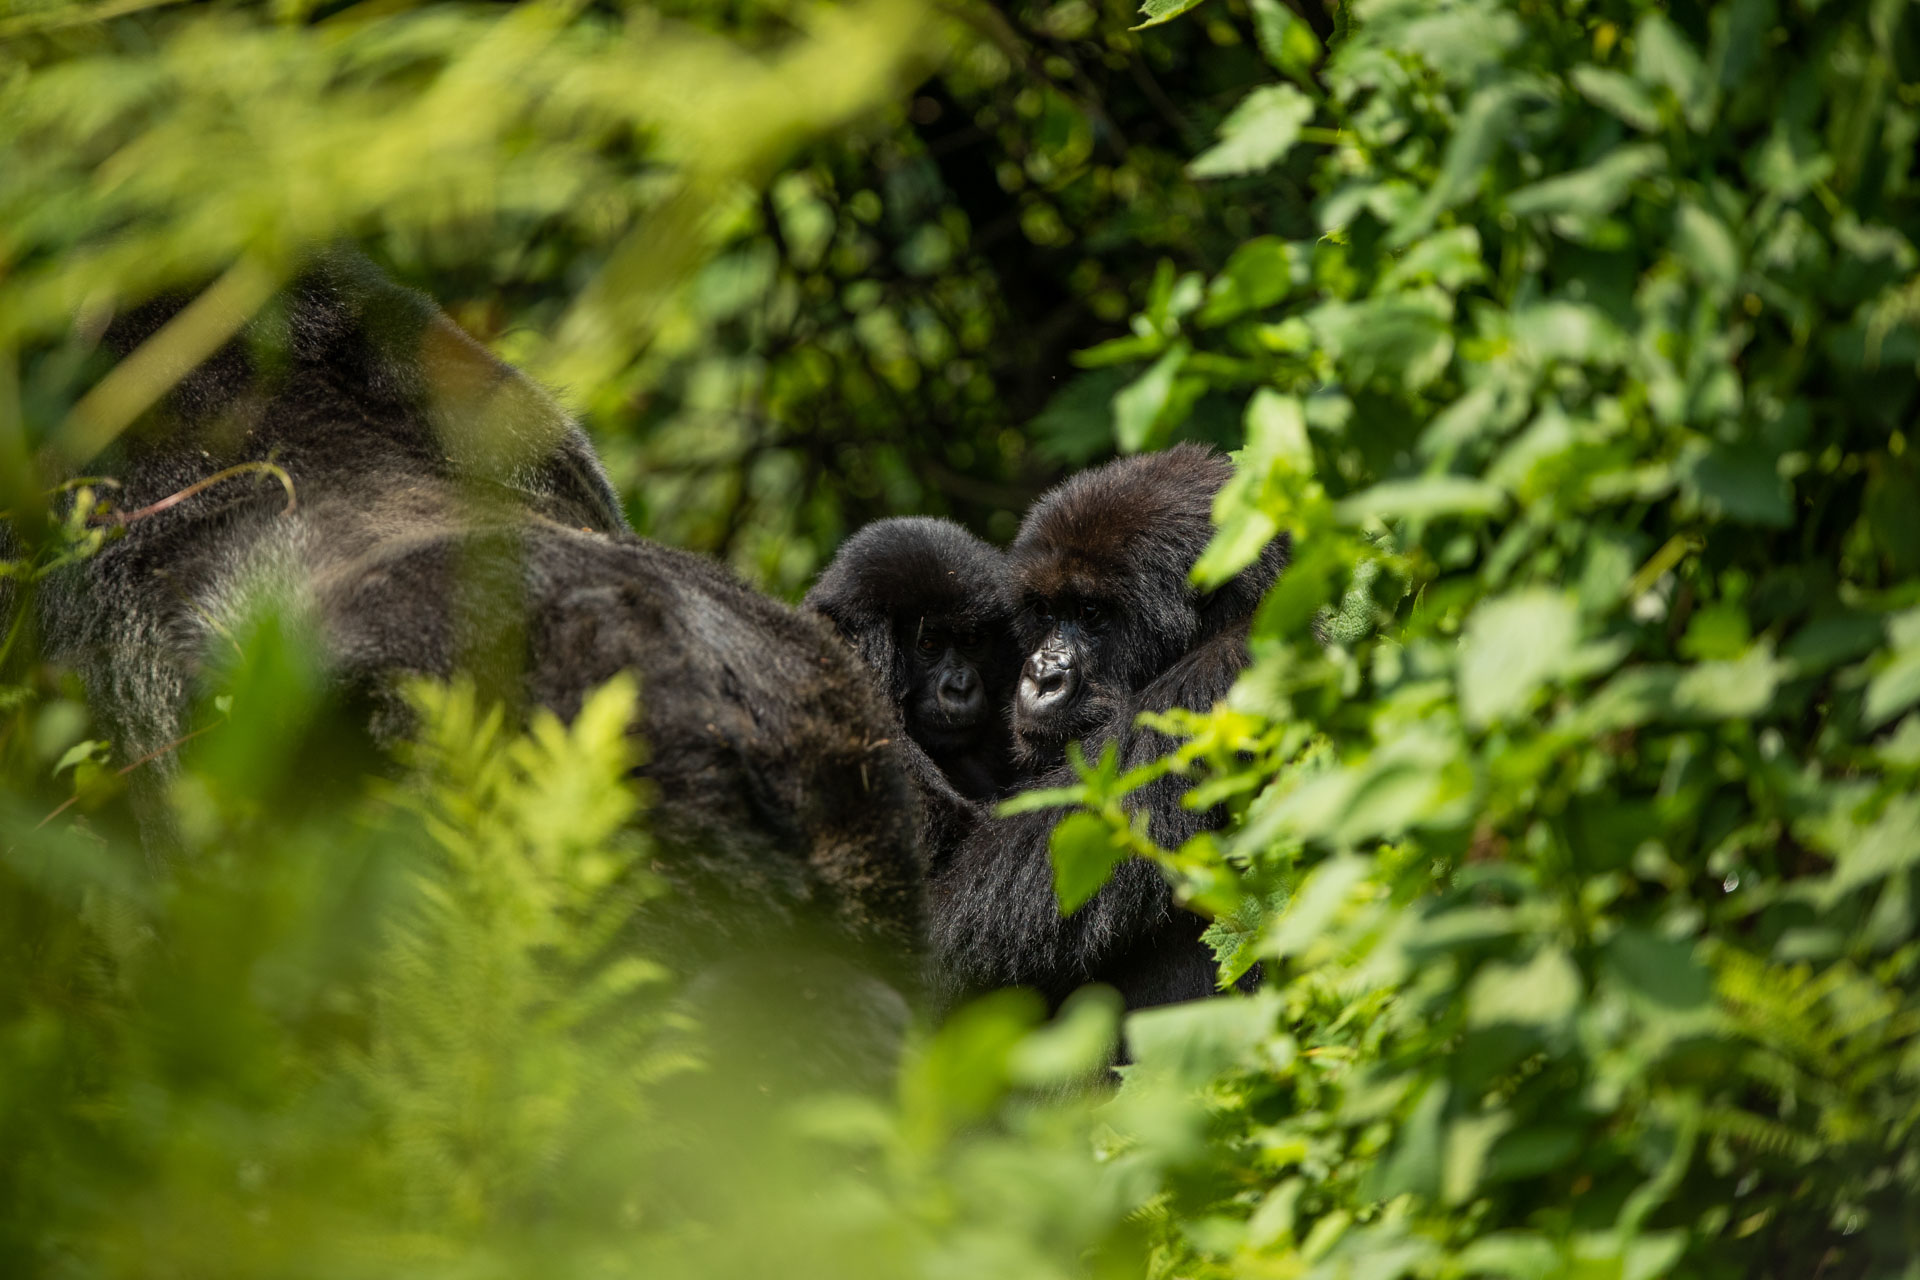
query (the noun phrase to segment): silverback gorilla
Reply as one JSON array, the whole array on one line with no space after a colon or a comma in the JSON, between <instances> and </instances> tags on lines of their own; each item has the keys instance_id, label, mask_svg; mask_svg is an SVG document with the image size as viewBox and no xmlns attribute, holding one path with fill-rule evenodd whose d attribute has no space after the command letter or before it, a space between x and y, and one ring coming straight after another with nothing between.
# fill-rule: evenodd
<instances>
[{"instance_id":1,"label":"silverback gorilla","mask_svg":"<svg viewBox=\"0 0 1920 1280\"><path fill-rule=\"evenodd\" d=\"M1024 785L1045 788L1073 781L1063 748L1078 739L1091 759L1114 742L1124 768L1137 767L1174 747L1166 736L1133 725L1139 713L1180 707L1206 709L1226 693L1247 660L1247 632L1255 606L1286 563L1287 541L1279 538L1245 571L1213 592L1199 593L1187 577L1212 535L1211 501L1232 473L1228 460L1200 446L1179 445L1160 453L1126 458L1073 477L1045 495L1031 508L1009 553L1017 632L1026 655L1011 717L1018 751L1032 775ZM1063 811L1047 810L982 821L932 873L931 907L937 979L943 1004L1002 986L1032 986L1055 1004L1083 983L1104 982L1118 989L1130 1009L1203 996L1216 990L1214 965L1201 937L1205 921L1178 907L1157 868L1141 859L1125 862L1094 898L1063 919L1054 895L1049 838ZM1186 783L1170 774L1134 795L1156 842L1173 847L1220 819L1182 806Z\"/></svg>"},{"instance_id":2,"label":"silverback gorilla","mask_svg":"<svg viewBox=\"0 0 1920 1280\"><path fill-rule=\"evenodd\" d=\"M215 638L265 592L316 622L337 693L360 701L376 741L406 732L401 677L489 667L506 698L572 716L586 693L624 669L639 674L656 865L683 890L672 909L699 917L680 933L753 937L828 921L833 938L915 976L923 946L923 878L908 789L883 706L857 664L823 624L746 588L712 562L634 537L584 435L535 385L466 337L425 298L391 284L365 261L337 253L323 257L233 343L186 377L166 403L101 463L127 512L179 495L233 464L269 459L291 477L298 505L288 512L278 487L228 479L126 526L125 535L49 584L36 602L44 651L79 670L123 760L164 753L142 772L167 769L166 747L179 739ZM108 331L122 353L158 329L178 305L136 311Z\"/></svg>"}]
</instances>

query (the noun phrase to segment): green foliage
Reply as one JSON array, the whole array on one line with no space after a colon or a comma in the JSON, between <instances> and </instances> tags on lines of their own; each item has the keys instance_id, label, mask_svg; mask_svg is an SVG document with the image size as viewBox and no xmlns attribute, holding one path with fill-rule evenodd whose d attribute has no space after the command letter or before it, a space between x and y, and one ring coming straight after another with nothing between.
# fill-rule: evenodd
<instances>
[{"instance_id":1,"label":"green foliage","mask_svg":"<svg viewBox=\"0 0 1920 1280\"><path fill-rule=\"evenodd\" d=\"M1141 1072L1165 1065L1206 1086L1213 1126L1203 1176L1181 1190L1169 1274L1410 1275L1904 1274L1917 1248L1915 918L1913 611L1920 598L1907 529L1880 492L1920 501L1908 464L1920 345L1912 299L1920 223L1920 29L1906 6L1729 4L1711 9L1463 3L1441 9L1376 0L1310 79L1254 90L1195 173L1226 172L1316 145L1319 239L1258 246L1285 281L1254 295L1239 256L1203 288L1215 312L1137 321L1142 349L1246 404L1246 446L1196 581L1222 581L1276 528L1292 533L1298 557L1255 625L1255 662L1222 708L1178 721L1200 802L1231 805L1228 830L1154 856L1197 905L1243 886L1212 935L1228 978L1263 960L1267 993L1192 1017L1234 1024L1234 1036L1156 1035L1138 1042ZM1107 788L1097 808L1117 840L1134 838L1129 812Z\"/></svg>"},{"instance_id":2,"label":"green foliage","mask_svg":"<svg viewBox=\"0 0 1920 1280\"><path fill-rule=\"evenodd\" d=\"M1111 754L1033 804L1076 807L1056 841L1056 890L1071 910L1126 856L1152 857L1212 927L1224 982L1262 965L1260 993L1131 1016L1122 1087L1098 1080L1116 1014L1090 993L1049 1023L1019 994L996 996L913 1038L890 1094L760 1093L764 1043L731 1040L644 927L669 901L650 873L618 686L573 724L514 734L462 689L422 691L420 733L398 780L315 783L329 739L302 639L268 619L244 635L179 760L150 761L184 856L154 874L116 818L118 789L71 683L14 656L0 701L11 790L0 850L0 1268L12 1274L451 1272L1476 1277L1911 1275L1916 1237L1920 802L1920 480L1911 433L1920 360L1920 18L1887 0L1301 5L1219 0L1145 14L1073 3L970 12L937 79L853 132L800 144L894 93L929 53L921 25L691 5L673 24L617 9L260 11L191 5L98 24L61 5L0 17L1 450L23 584L113 535L96 491L49 507L35 452L137 412L147 381L103 382L78 310L251 264L215 300L245 302L313 236L360 235L504 352L569 374L649 530L726 552L767 584L796 586L848 522L892 509L951 509L998 533L1054 469L1190 436L1241 448L1197 582L1222 582L1284 530L1295 559L1256 620L1253 666L1221 707L1152 718L1179 750L1125 776ZM1155 849L1126 797L1172 769L1229 822L1181 849ZM337 185L302 179L302 148L342 168ZM1049 385L1069 348L1086 372Z\"/></svg>"}]
</instances>

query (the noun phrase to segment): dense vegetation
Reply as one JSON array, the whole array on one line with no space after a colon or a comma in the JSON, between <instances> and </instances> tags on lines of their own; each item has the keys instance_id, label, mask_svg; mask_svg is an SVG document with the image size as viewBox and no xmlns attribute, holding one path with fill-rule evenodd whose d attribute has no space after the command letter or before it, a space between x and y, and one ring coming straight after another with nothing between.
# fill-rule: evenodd
<instances>
[{"instance_id":1,"label":"dense vegetation","mask_svg":"<svg viewBox=\"0 0 1920 1280\"><path fill-rule=\"evenodd\" d=\"M620 932L649 887L620 728L635 690L614 685L575 723L513 735L464 688L420 690L423 733L396 776L313 787L314 675L301 638L265 618L234 650L170 803L190 856L158 874L144 867L73 685L9 631L6 833L0 851L0 1250L8 1274L545 1273L1394 1276L1908 1275L1919 1252L1920 472L1910 437L1920 353L1920 16L1891 0L1303 5L1151 3L1158 26L1082 2L941 10L874 0L850 7L386 6L14 6L0 22L0 462L15 534L14 597L110 532L111 493L44 496L159 394L171 356L108 375L92 345L103 307L217 277L205 343L317 241L351 236L585 411L647 532L720 552L773 591L796 589L850 524L887 511L950 511L997 537L1061 467L1196 436L1243 450L1201 578L1224 578L1283 528L1297 559L1260 614L1254 664L1226 706L1171 718L1204 801L1233 806L1229 831L1160 851L1126 817L1127 778L1093 761L1054 850L1063 899L1082 900L1120 856L1149 855L1213 916L1225 977L1264 964L1262 992L1131 1017L1124 1086L1076 1088L1111 1043L1113 1012L1092 994L1047 1027L1017 994L987 1000L918 1039L887 1099L763 1088L773 1068L679 1002L676 974Z\"/></svg>"}]
</instances>

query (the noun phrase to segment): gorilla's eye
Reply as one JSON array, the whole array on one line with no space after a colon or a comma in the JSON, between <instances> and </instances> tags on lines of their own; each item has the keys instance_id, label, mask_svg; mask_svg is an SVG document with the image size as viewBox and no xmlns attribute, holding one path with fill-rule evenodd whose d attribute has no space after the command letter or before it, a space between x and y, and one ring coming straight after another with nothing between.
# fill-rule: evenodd
<instances>
[{"instance_id":1,"label":"gorilla's eye","mask_svg":"<svg viewBox=\"0 0 1920 1280\"><path fill-rule=\"evenodd\" d=\"M1036 619L1042 626L1051 626L1055 621L1051 605L1046 602L1040 602L1034 606Z\"/></svg>"},{"instance_id":2,"label":"gorilla's eye","mask_svg":"<svg viewBox=\"0 0 1920 1280\"><path fill-rule=\"evenodd\" d=\"M917 649L924 654L934 654L940 647L939 642L932 633L922 632L917 641Z\"/></svg>"},{"instance_id":3,"label":"gorilla's eye","mask_svg":"<svg viewBox=\"0 0 1920 1280\"><path fill-rule=\"evenodd\" d=\"M1092 602L1084 602L1078 606L1077 616L1080 621L1089 623L1098 622L1103 616L1103 610L1101 606Z\"/></svg>"}]
</instances>

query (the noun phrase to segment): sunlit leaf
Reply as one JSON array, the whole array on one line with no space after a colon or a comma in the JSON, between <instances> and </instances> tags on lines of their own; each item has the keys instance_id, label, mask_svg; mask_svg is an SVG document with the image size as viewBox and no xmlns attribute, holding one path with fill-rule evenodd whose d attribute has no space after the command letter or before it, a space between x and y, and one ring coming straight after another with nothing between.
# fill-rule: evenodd
<instances>
[{"instance_id":1,"label":"sunlit leaf","mask_svg":"<svg viewBox=\"0 0 1920 1280\"><path fill-rule=\"evenodd\" d=\"M1301 128L1314 116L1314 102L1293 85L1270 85L1255 89L1235 107L1220 127L1221 141L1192 161L1188 171L1196 177L1220 177L1251 173L1268 168L1284 157L1298 140Z\"/></svg>"}]
</instances>

